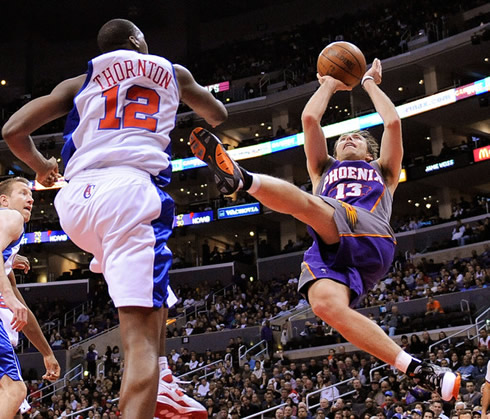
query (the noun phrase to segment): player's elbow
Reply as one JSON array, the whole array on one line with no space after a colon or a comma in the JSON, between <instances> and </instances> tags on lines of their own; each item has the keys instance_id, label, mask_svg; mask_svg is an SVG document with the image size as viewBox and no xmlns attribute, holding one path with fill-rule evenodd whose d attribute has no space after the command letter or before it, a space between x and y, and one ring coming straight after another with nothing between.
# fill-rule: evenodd
<instances>
[{"instance_id":1,"label":"player's elbow","mask_svg":"<svg viewBox=\"0 0 490 419\"><path fill-rule=\"evenodd\" d=\"M303 112L301 117L303 128L304 129L306 129L311 126L315 126L319 124L320 122L318 116L312 113L308 112Z\"/></svg>"},{"instance_id":2,"label":"player's elbow","mask_svg":"<svg viewBox=\"0 0 490 419\"><path fill-rule=\"evenodd\" d=\"M401 120L397 113L384 122L385 129L394 130L401 130Z\"/></svg>"},{"instance_id":3,"label":"player's elbow","mask_svg":"<svg viewBox=\"0 0 490 419\"><path fill-rule=\"evenodd\" d=\"M14 139L16 137L22 134L23 132L22 123L11 118L4 124L4 125L1 132L2 138L8 143Z\"/></svg>"},{"instance_id":4,"label":"player's elbow","mask_svg":"<svg viewBox=\"0 0 490 419\"><path fill-rule=\"evenodd\" d=\"M214 127L221 124L226 121L227 117L228 117L228 113L225 107L220 103L221 106L218 106L216 110L210 115L206 119L207 122Z\"/></svg>"}]
</instances>

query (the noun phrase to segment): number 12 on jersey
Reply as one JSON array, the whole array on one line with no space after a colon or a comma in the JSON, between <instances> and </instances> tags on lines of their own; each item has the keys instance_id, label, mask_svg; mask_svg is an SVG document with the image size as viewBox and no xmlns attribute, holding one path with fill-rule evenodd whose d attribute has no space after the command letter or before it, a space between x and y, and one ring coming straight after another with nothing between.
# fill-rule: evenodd
<instances>
[{"instance_id":1,"label":"number 12 on jersey","mask_svg":"<svg viewBox=\"0 0 490 419\"><path fill-rule=\"evenodd\" d=\"M135 85L129 88L126 94L126 98L129 103L125 104L122 108L122 116L117 116L119 84L101 93L105 101L105 116L99 120L99 129L110 129L139 128L147 130L156 133L158 120L153 116L159 111L160 97L155 90ZM146 102L139 102L141 98ZM138 118L136 114L140 115Z\"/></svg>"}]
</instances>

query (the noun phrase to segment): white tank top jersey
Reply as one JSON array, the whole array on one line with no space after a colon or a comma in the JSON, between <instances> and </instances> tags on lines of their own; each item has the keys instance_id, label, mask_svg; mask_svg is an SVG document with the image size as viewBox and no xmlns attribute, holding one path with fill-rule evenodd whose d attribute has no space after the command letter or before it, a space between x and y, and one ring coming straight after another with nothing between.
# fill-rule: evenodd
<instances>
[{"instance_id":1,"label":"white tank top jersey","mask_svg":"<svg viewBox=\"0 0 490 419\"><path fill-rule=\"evenodd\" d=\"M74 107L68 115L64 133L65 144L62 152L65 168L65 177L69 180L85 169L128 166L143 170L160 179L159 186L163 186L170 181L171 169L170 132L174 127L180 97L173 65L163 57L135 52L130 50L116 50L96 57L89 62L86 80L74 99Z\"/></svg>"},{"instance_id":2,"label":"white tank top jersey","mask_svg":"<svg viewBox=\"0 0 490 419\"><path fill-rule=\"evenodd\" d=\"M0 319L3 323L3 327L9 337L10 342L13 347L17 346L19 336L17 331L13 330L11 323L13 318L13 314L11 310L7 307L4 301L1 292L0 294ZM22 233L21 236L15 241L7 246L7 248L3 251L3 255L5 274L7 277L12 270L13 261L20 248L20 244L23 237Z\"/></svg>"}]
</instances>

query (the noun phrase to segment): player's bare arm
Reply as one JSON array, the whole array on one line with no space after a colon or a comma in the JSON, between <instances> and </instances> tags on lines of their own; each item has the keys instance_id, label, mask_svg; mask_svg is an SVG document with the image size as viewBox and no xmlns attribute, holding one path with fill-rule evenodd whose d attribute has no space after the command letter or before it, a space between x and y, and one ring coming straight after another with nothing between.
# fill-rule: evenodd
<instances>
[{"instance_id":1,"label":"player's bare arm","mask_svg":"<svg viewBox=\"0 0 490 419\"><path fill-rule=\"evenodd\" d=\"M302 113L302 123L305 136L305 142L304 147L307 160L307 169L313 185L313 190L315 190L324 170L329 158L326 139L321 126L321 120L331 98L336 91L345 90L351 90L344 83L329 76L321 76L317 75L320 86L307 103Z\"/></svg>"},{"instance_id":2,"label":"player's bare arm","mask_svg":"<svg viewBox=\"0 0 490 419\"><path fill-rule=\"evenodd\" d=\"M482 419L490 419L490 414L489 410L490 404L490 380L489 382L486 378L483 388L482 393L483 393L481 405L482 407ZM490 368L490 361L488 364L488 368Z\"/></svg>"},{"instance_id":3,"label":"player's bare arm","mask_svg":"<svg viewBox=\"0 0 490 419\"><path fill-rule=\"evenodd\" d=\"M14 330L18 331L22 330L27 323L28 311L24 304L17 298L11 284L11 282L5 273L3 258L0 258L0 291L6 305L13 313L12 326ZM23 227L24 219L18 211L12 210L2 210L0 213L0 246L3 252L11 243L19 238L23 231Z\"/></svg>"},{"instance_id":4,"label":"player's bare arm","mask_svg":"<svg viewBox=\"0 0 490 419\"><path fill-rule=\"evenodd\" d=\"M184 67L180 65L174 65L182 102L191 107L197 114L205 119L207 123L214 127L224 122L227 118L227 111L225 107L220 101L216 100L210 92L196 82L191 73Z\"/></svg>"},{"instance_id":5,"label":"player's bare arm","mask_svg":"<svg viewBox=\"0 0 490 419\"><path fill-rule=\"evenodd\" d=\"M56 381L60 375L60 366L54 355L54 354L42 331L36 318L32 312L28 307L22 295L17 287L14 273L11 271L8 277L13 291L16 297L27 309L27 324L23 327L22 331L25 335L38 351L42 354L46 370L46 373L41 377L50 381Z\"/></svg>"},{"instance_id":6,"label":"player's bare arm","mask_svg":"<svg viewBox=\"0 0 490 419\"><path fill-rule=\"evenodd\" d=\"M45 186L52 186L56 181L58 177L58 166L55 158L47 159L37 150L30 135L34 131L49 122L65 115L70 111L73 106L73 99L83 84L86 78L85 74L80 76L66 80L57 85L49 95L43 96L35 99L28 103L15 113L12 116L7 122L2 129L2 135L12 152L32 169L36 172L37 180Z\"/></svg>"},{"instance_id":7,"label":"player's bare arm","mask_svg":"<svg viewBox=\"0 0 490 419\"><path fill-rule=\"evenodd\" d=\"M30 269L30 263L28 258L24 256L17 254L16 253L14 260L12 264L12 269L15 269L22 270L26 275Z\"/></svg>"},{"instance_id":8,"label":"player's bare arm","mask_svg":"<svg viewBox=\"0 0 490 419\"><path fill-rule=\"evenodd\" d=\"M403 155L403 151L401 121L394 105L388 97L377 85L381 83L382 75L382 68L380 59L375 59L370 69L366 72L363 87L371 98L376 110L382 118L384 125L384 130L381 141L380 150L380 155L378 162L382 170L386 185L393 194L398 184Z\"/></svg>"}]
</instances>

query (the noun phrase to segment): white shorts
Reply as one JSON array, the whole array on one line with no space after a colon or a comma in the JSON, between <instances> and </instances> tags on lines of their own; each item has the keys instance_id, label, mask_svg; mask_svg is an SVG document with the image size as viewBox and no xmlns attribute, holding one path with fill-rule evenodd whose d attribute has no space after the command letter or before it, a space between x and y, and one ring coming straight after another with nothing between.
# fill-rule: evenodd
<instances>
[{"instance_id":1,"label":"white shorts","mask_svg":"<svg viewBox=\"0 0 490 419\"><path fill-rule=\"evenodd\" d=\"M89 268L94 272L103 274L108 285L109 293L116 307L128 306L151 307L168 306L169 288L169 272L172 262L172 254L166 243L171 234L174 214L174 202L167 193L156 187L148 173L129 167L118 167L86 170L72 178L67 185L60 190L55 199L55 205L63 229L77 246L94 255Z\"/></svg>"}]
</instances>

